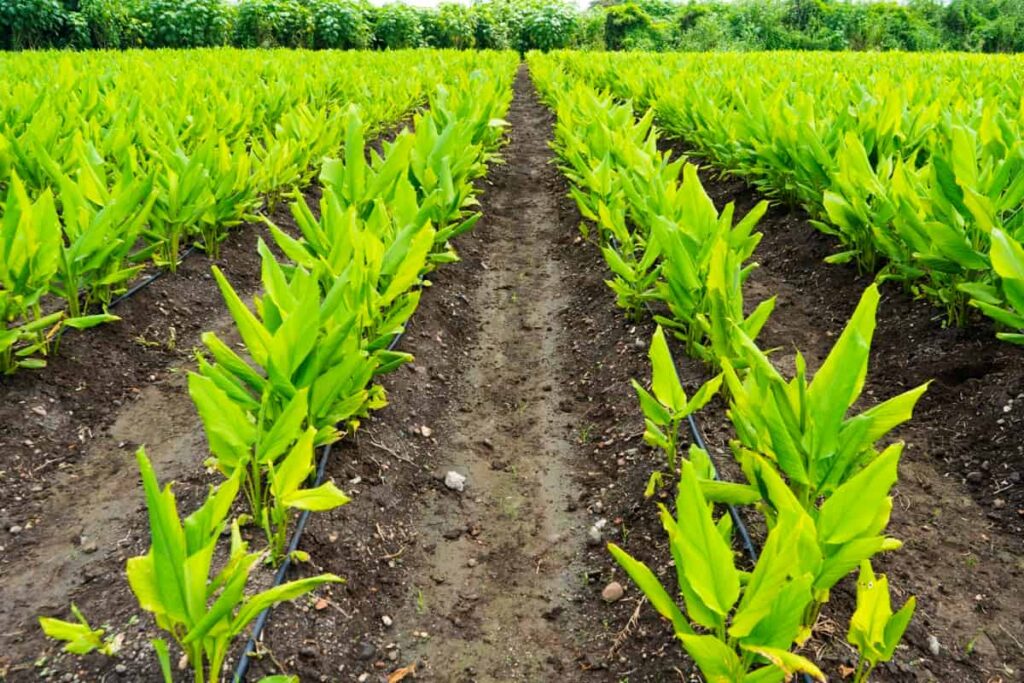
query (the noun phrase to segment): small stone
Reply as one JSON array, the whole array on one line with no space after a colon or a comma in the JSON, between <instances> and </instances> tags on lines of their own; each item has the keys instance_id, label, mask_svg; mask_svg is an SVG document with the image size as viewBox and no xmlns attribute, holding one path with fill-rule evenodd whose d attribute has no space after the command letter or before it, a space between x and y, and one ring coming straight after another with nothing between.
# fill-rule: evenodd
<instances>
[{"instance_id":1,"label":"small stone","mask_svg":"<svg viewBox=\"0 0 1024 683\"><path fill-rule=\"evenodd\" d=\"M89 539L83 539L81 548L83 553L88 554L94 553L98 550L98 546L95 540Z\"/></svg>"},{"instance_id":2,"label":"small stone","mask_svg":"<svg viewBox=\"0 0 1024 683\"><path fill-rule=\"evenodd\" d=\"M939 642L935 635L929 635L927 639L928 645L929 650L933 656L938 656L940 653L941 647Z\"/></svg>"},{"instance_id":3,"label":"small stone","mask_svg":"<svg viewBox=\"0 0 1024 683\"><path fill-rule=\"evenodd\" d=\"M369 680L371 674L364 672L357 679L359 683L364 683Z\"/></svg>"},{"instance_id":4,"label":"small stone","mask_svg":"<svg viewBox=\"0 0 1024 683\"><path fill-rule=\"evenodd\" d=\"M492 441L488 438L484 438L481 443L484 446L488 449L493 451L494 450L494 446Z\"/></svg>"},{"instance_id":5,"label":"small stone","mask_svg":"<svg viewBox=\"0 0 1024 683\"><path fill-rule=\"evenodd\" d=\"M399 656L399 652L397 650L393 650L389 652L388 651L387 656L388 660L394 662L398 660Z\"/></svg>"},{"instance_id":6,"label":"small stone","mask_svg":"<svg viewBox=\"0 0 1024 683\"><path fill-rule=\"evenodd\" d=\"M324 609L329 605L328 601L324 598L319 598L314 605L314 610L320 611Z\"/></svg>"},{"instance_id":7,"label":"small stone","mask_svg":"<svg viewBox=\"0 0 1024 683\"><path fill-rule=\"evenodd\" d=\"M376 654L376 648L372 643L364 642L359 645L359 650L357 654L357 659L362 660L369 660Z\"/></svg>"},{"instance_id":8,"label":"small stone","mask_svg":"<svg viewBox=\"0 0 1024 683\"><path fill-rule=\"evenodd\" d=\"M391 627L393 624L393 620L390 616L386 615L384 615L381 619L384 626L387 627Z\"/></svg>"},{"instance_id":9,"label":"small stone","mask_svg":"<svg viewBox=\"0 0 1024 683\"><path fill-rule=\"evenodd\" d=\"M588 533L587 544L593 546L597 546L601 544L603 539L602 536L602 530L607 524L607 520L603 518L596 521L589 530Z\"/></svg>"},{"instance_id":10,"label":"small stone","mask_svg":"<svg viewBox=\"0 0 1024 683\"><path fill-rule=\"evenodd\" d=\"M8 532L12 535L18 535L23 531L23 527L18 525L14 525L8 528Z\"/></svg>"},{"instance_id":11,"label":"small stone","mask_svg":"<svg viewBox=\"0 0 1024 683\"><path fill-rule=\"evenodd\" d=\"M464 490L466 482L466 478L467 477L453 470L446 473L444 479L444 483L447 488L460 492Z\"/></svg>"},{"instance_id":12,"label":"small stone","mask_svg":"<svg viewBox=\"0 0 1024 683\"><path fill-rule=\"evenodd\" d=\"M47 412L45 408L41 406L36 406L30 410L36 414L43 417L47 417Z\"/></svg>"},{"instance_id":13,"label":"small stone","mask_svg":"<svg viewBox=\"0 0 1024 683\"><path fill-rule=\"evenodd\" d=\"M432 435L432 429L426 425L422 425L419 431L422 436L428 438Z\"/></svg>"},{"instance_id":14,"label":"small stone","mask_svg":"<svg viewBox=\"0 0 1024 683\"><path fill-rule=\"evenodd\" d=\"M1005 507L1006 503L1005 499L1000 498L996 498L993 502L993 507L996 509L1001 509Z\"/></svg>"},{"instance_id":15,"label":"small stone","mask_svg":"<svg viewBox=\"0 0 1024 683\"><path fill-rule=\"evenodd\" d=\"M977 483L981 481L983 476L980 471L970 471L966 476L966 481L973 483Z\"/></svg>"},{"instance_id":16,"label":"small stone","mask_svg":"<svg viewBox=\"0 0 1024 683\"><path fill-rule=\"evenodd\" d=\"M118 663L115 667L115 672L120 675L126 674L128 670L126 665Z\"/></svg>"},{"instance_id":17,"label":"small stone","mask_svg":"<svg viewBox=\"0 0 1024 683\"><path fill-rule=\"evenodd\" d=\"M318 653L314 647L308 646L303 646L299 651L300 658L309 659L314 659L317 657Z\"/></svg>"},{"instance_id":18,"label":"small stone","mask_svg":"<svg viewBox=\"0 0 1024 683\"><path fill-rule=\"evenodd\" d=\"M612 603L616 602L622 598L624 594L624 590L621 584L617 582L612 582L604 588L601 594L603 600L607 603Z\"/></svg>"},{"instance_id":19,"label":"small stone","mask_svg":"<svg viewBox=\"0 0 1024 683\"><path fill-rule=\"evenodd\" d=\"M478 561L474 558L470 558L467 562L467 566L471 568L473 568L477 566L478 565Z\"/></svg>"}]
</instances>

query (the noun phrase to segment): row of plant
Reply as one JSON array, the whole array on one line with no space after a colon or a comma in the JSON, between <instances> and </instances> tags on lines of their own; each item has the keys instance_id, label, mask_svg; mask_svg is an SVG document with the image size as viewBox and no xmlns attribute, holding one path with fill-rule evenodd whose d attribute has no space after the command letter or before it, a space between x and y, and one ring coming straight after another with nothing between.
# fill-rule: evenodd
<instances>
[{"instance_id":1,"label":"row of plant","mask_svg":"<svg viewBox=\"0 0 1024 683\"><path fill-rule=\"evenodd\" d=\"M410 51L388 55L340 53L282 53L213 50L184 52L0 55L0 328L0 374L43 366L63 327L85 328L115 319L106 307L150 263L174 271L185 244L193 243L215 258L230 228L248 219L293 189L308 184L325 156L336 153L350 103L359 106L368 133L392 124L424 101L429 85L490 56Z\"/></svg>"},{"instance_id":2,"label":"row of plant","mask_svg":"<svg viewBox=\"0 0 1024 683\"><path fill-rule=\"evenodd\" d=\"M558 114L554 145L581 213L596 229L583 229L600 247L614 276L608 282L620 305L634 318L652 310L659 325L650 345L652 376L649 387L634 383L646 424L645 441L666 454L666 470L652 475L647 495L678 481L673 508L659 504L661 520L668 535L674 590L666 589L659 574L612 543L610 552L672 629L707 680L750 683L785 680L798 673L824 680L823 672L799 650L807 643L834 586L859 568L857 605L847 636L860 655L855 680L864 682L875 665L891 658L915 609L912 598L894 615L885 578L874 574L871 562L879 553L900 548L899 540L886 536L902 443L880 446L891 430L908 419L926 384L860 413L852 412L865 382L879 294L874 284L866 290L850 322L811 381L804 358L797 352L794 377L786 379L754 341L774 307L774 297L745 312L743 283L756 265L749 260L761 236L754 230L766 207L764 201L737 221L732 203L719 212L703 189L694 166L659 149L652 111L636 120L631 106L577 82L561 68L561 57L532 54L529 65L542 94ZM746 482L720 482L709 454L694 443L686 450L680 430L686 419L721 392L736 436L729 444ZM715 512L725 505L754 507L763 521L767 534L759 557L738 562L733 541L733 517ZM686 395L669 349L665 328L717 374L692 396Z\"/></svg>"},{"instance_id":3,"label":"row of plant","mask_svg":"<svg viewBox=\"0 0 1024 683\"><path fill-rule=\"evenodd\" d=\"M490 0L469 6L448 1L435 8L414 7L397 1L379 7L362 0L55 0L9 0L0 7L0 49L86 48L186 48L231 45L239 48L272 47L323 49L400 49L420 47L498 49L546 49L569 46L578 14L574 5L563 0Z\"/></svg>"},{"instance_id":4,"label":"row of plant","mask_svg":"<svg viewBox=\"0 0 1024 683\"><path fill-rule=\"evenodd\" d=\"M282 262L268 245L260 241L263 291L251 311L216 267L213 271L245 351L239 352L212 333L205 333L196 371L189 374L189 391L205 428L211 455L206 463L224 478L198 510L181 521L171 487L161 488L143 449L137 455L146 494L152 544L147 554L127 561L126 576L139 604L185 653L196 682L221 681L223 665L234 641L262 609L342 579L330 573L295 581L252 595L245 595L250 576L261 559L274 566L284 559L286 534L296 511L323 511L350 501L331 481L311 487L315 448L333 443L358 428L360 420L386 404L385 391L374 380L412 358L389 348L417 307L425 276L438 265L458 259L450 240L476 223L474 182L498 156L517 60L510 53L491 53L474 65L466 64L430 97L430 108L378 153L367 152L360 110L352 106L344 117L344 157L326 161L320 176L323 192L318 219L297 191L290 206L300 232L293 236L271 224L274 241L287 260ZM114 655L116 639L90 627L74 606L77 623L44 618L40 622L47 635L67 642L66 650L79 654L98 650ZM245 523L263 530L266 550L250 552L239 528ZM170 650L166 640L153 640L165 681L171 681ZM230 518L230 547L224 565L218 542ZM236 499L244 500L244 513L235 517ZM309 559L299 550L293 560ZM280 675L269 680L298 680Z\"/></svg>"},{"instance_id":5,"label":"row of plant","mask_svg":"<svg viewBox=\"0 0 1024 683\"><path fill-rule=\"evenodd\" d=\"M862 271L878 273L880 280L894 280L945 309L948 324L966 325L973 307L1007 329L998 336L1016 343L1024 343L1024 298L1020 289L1024 232L1024 81L1019 75L1024 64L1018 57L949 55L924 59L909 55L724 55L696 58L687 55L635 57L627 64L614 55L588 56L562 52L558 60L578 78L655 112L659 125L728 172L746 177L765 194L804 206L819 229L837 238L842 249L826 260L834 263L855 262Z\"/></svg>"}]
</instances>

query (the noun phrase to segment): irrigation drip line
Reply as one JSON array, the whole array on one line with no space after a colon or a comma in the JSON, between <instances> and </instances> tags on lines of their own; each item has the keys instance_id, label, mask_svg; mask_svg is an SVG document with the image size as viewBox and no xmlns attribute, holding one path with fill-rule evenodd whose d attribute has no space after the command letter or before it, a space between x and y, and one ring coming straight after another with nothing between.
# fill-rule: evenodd
<instances>
[{"instance_id":1,"label":"irrigation drip line","mask_svg":"<svg viewBox=\"0 0 1024 683\"><path fill-rule=\"evenodd\" d=\"M255 652L263 631L269 619L273 606L266 608L258 615L249 638L236 666L232 679L233 683L244 683L251 661L250 655ZM292 554L297 550L311 514L310 510L304 510L299 518L292 536L284 559L276 574L271 588L275 588L282 584L292 562ZM331 454L332 444L327 444L323 448L317 471L314 487L320 486L324 481L327 463ZM397 346L403 336L403 332L397 332L387 348L392 352Z\"/></svg>"},{"instance_id":2,"label":"irrigation drip line","mask_svg":"<svg viewBox=\"0 0 1024 683\"><path fill-rule=\"evenodd\" d=\"M125 292L111 301L107 308L112 308L123 302L149 286L169 272L168 268L160 268L153 274L147 277L134 285ZM182 253L177 262L179 266L196 250L196 246L192 245Z\"/></svg>"}]
</instances>

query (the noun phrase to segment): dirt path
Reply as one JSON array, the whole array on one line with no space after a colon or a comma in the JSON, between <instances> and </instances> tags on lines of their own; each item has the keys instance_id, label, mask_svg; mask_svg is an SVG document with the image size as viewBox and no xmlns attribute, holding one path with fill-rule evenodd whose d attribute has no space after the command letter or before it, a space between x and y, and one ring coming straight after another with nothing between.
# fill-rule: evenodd
<instances>
[{"instance_id":1,"label":"dirt path","mask_svg":"<svg viewBox=\"0 0 1024 683\"><path fill-rule=\"evenodd\" d=\"M582 525L578 516L565 511L572 484L568 471L577 423L562 408L571 371L558 349L563 333L556 314L569 303L565 264L549 256L559 237L558 196L552 189L547 113L536 101L524 69L511 110L512 140L504 152L509 164L506 181L488 195L490 251L486 269L469 305L484 315L477 342L464 360L460 396L461 408L438 436L443 468L467 476L466 491L458 496L439 491L423 508L422 542L437 547L422 571L444 582L430 581L399 618L415 631L436 632L439 620L457 620L476 626L442 638L429 638L410 649L430 663L439 680L451 680L463 674L479 681L549 680L572 659L563 631L549 616L563 609L572 580L573 544L569 541L573 527Z\"/></svg>"}]
</instances>

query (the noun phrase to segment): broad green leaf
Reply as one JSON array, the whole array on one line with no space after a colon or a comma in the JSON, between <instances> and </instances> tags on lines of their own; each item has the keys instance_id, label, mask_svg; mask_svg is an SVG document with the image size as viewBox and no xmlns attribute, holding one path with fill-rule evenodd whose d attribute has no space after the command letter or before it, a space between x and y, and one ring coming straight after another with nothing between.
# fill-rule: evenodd
<instances>
[{"instance_id":1,"label":"broad green leaf","mask_svg":"<svg viewBox=\"0 0 1024 683\"><path fill-rule=\"evenodd\" d=\"M693 634L693 630L673 600L654 574L645 564L634 559L614 543L608 543L608 549L618 564L623 568L644 594L658 613L671 622L677 635Z\"/></svg>"}]
</instances>

